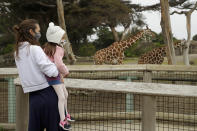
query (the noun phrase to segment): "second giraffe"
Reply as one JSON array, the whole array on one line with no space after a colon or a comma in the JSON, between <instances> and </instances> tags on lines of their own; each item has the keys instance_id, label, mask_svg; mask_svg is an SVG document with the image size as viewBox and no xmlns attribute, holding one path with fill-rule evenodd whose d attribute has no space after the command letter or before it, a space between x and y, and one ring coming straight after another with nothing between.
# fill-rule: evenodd
<instances>
[{"instance_id":1,"label":"second giraffe","mask_svg":"<svg viewBox=\"0 0 197 131\"><path fill-rule=\"evenodd\" d=\"M139 57L138 62L138 64L162 64L164 60L164 58L166 55L166 51L167 47L165 46L157 48L156 48L146 53ZM181 41L180 41L174 44L174 48L177 49L183 47L184 47L184 43L187 41L183 40Z\"/></svg>"}]
</instances>

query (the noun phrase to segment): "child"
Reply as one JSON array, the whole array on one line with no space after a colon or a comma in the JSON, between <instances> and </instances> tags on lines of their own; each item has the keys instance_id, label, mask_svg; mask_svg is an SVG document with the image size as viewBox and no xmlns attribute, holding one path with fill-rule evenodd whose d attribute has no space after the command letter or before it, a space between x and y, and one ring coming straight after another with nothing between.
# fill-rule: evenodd
<instances>
[{"instance_id":1,"label":"child","mask_svg":"<svg viewBox=\"0 0 197 131\"><path fill-rule=\"evenodd\" d=\"M49 26L46 33L46 37L48 42L44 46L44 51L51 61L55 63L59 71L59 75L56 77L48 77L46 76L48 82L54 89L58 97L58 105L60 117L60 121L59 125L65 130L67 130L71 129L71 125L67 122L70 121L75 121L69 114L67 111L67 103L68 93L66 89L64 84L63 77L67 76L69 74L69 70L68 69L63 62L62 59L64 55L64 51L63 47L66 43L64 36L65 32L61 27L57 26L56 27L52 21L50 24L49 22Z\"/></svg>"}]
</instances>

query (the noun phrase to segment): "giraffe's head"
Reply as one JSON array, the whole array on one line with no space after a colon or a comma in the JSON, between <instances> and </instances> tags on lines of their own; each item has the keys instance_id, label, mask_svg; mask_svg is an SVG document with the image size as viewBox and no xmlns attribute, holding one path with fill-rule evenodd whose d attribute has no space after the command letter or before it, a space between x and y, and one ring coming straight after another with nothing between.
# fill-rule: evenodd
<instances>
[{"instance_id":1,"label":"giraffe's head","mask_svg":"<svg viewBox=\"0 0 197 131\"><path fill-rule=\"evenodd\" d=\"M174 47L175 49L180 48L184 48L185 46L186 40L184 39L180 41L179 41L174 44Z\"/></svg>"},{"instance_id":2,"label":"giraffe's head","mask_svg":"<svg viewBox=\"0 0 197 131\"><path fill-rule=\"evenodd\" d=\"M154 33L150 28L149 30L148 26L145 27L147 28L142 30L143 36L144 37L146 38L147 36L152 39L156 37L155 31Z\"/></svg>"}]
</instances>

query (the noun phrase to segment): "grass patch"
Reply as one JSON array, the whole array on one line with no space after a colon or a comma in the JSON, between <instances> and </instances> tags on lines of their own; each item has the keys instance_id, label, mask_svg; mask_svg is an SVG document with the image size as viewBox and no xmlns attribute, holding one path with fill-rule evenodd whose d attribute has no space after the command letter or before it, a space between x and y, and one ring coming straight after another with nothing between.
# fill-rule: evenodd
<instances>
[{"instance_id":1,"label":"grass patch","mask_svg":"<svg viewBox=\"0 0 197 131\"><path fill-rule=\"evenodd\" d=\"M84 57L84 61L83 58L79 58L81 59L74 64L76 65L94 65L93 61L92 59L88 59L88 60L87 62L87 58ZM137 64L138 62L138 57L126 57L125 59L124 57L123 64L128 64L126 65L133 64ZM176 65L184 65L183 58L183 56L176 56ZM197 55L194 56L194 54L191 58L190 56L190 61L194 62L193 63L192 65L197 65ZM164 59L163 65L168 65L168 62L166 56ZM64 63L67 65L69 65L67 61L65 60L67 59L64 59Z\"/></svg>"},{"instance_id":2,"label":"grass patch","mask_svg":"<svg viewBox=\"0 0 197 131\"><path fill-rule=\"evenodd\" d=\"M192 65L197 65L197 59L192 59L194 60L189 60L191 61L195 64Z\"/></svg>"},{"instance_id":3,"label":"grass patch","mask_svg":"<svg viewBox=\"0 0 197 131\"><path fill-rule=\"evenodd\" d=\"M138 62L138 58L125 58L123 62L123 64L137 64Z\"/></svg>"}]
</instances>

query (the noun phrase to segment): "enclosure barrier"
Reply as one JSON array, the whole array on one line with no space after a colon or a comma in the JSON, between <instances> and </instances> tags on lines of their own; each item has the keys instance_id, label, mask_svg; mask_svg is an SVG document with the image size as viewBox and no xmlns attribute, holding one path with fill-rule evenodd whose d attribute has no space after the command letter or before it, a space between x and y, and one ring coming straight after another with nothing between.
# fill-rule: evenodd
<instances>
[{"instance_id":1,"label":"enclosure barrier","mask_svg":"<svg viewBox=\"0 0 197 131\"><path fill-rule=\"evenodd\" d=\"M0 81L6 82L7 83L7 87L8 93L4 94L1 93L0 96L0 98L4 97L4 95L7 95L7 108L6 108L8 111L7 118L8 116L8 123L4 123L0 122L0 127L4 128L5 129L15 129L15 123L14 125L16 116L15 113L16 115L16 96L15 91L14 80L18 75L16 68L0 68ZM1 84L0 89L2 89L2 85ZM2 106L1 104L1 110L3 105L1 102Z\"/></svg>"},{"instance_id":2,"label":"enclosure barrier","mask_svg":"<svg viewBox=\"0 0 197 131\"><path fill-rule=\"evenodd\" d=\"M185 128L182 130L195 131L196 129L197 119L195 102L196 94L196 86L187 85L187 84L192 84L196 85L197 67L193 66L180 66L146 65L132 65L110 66L87 66L82 65L78 66L67 66L70 70L69 79L65 79L66 85L70 92L69 106L81 99L80 104L79 102L70 110L72 114L77 120L79 123L86 121L91 123L95 121L89 128L87 125L81 126L76 124L74 130L86 131L91 130L101 130L112 131L114 126L116 130L132 130L137 131L141 130L145 131L155 131L157 126L156 121L162 120L163 123L167 121L178 122L179 124L183 122L187 123L194 124L194 129ZM10 93L11 102L8 101L8 118L11 118L15 117L13 109L15 108L11 107L9 103L13 103L14 99L16 99L16 124L13 120L8 123L0 123L0 127L3 127L7 129L13 129L17 128L21 131L25 130L25 124L27 128L28 104L28 94L24 95L20 86L20 83L16 81L16 94L12 93L14 85L7 87L12 89L11 93L8 89L8 96ZM12 68L0 69L0 74L1 78L6 80L9 83L6 78L14 78L18 75L16 69ZM158 83L171 80L176 82L173 84L180 84L176 81L185 81L186 85L158 84ZM106 126L102 127L105 122L109 125L112 120L112 127ZM166 108L166 102L171 102L174 104ZM178 131L179 128L173 127L173 131ZM127 127L127 125L138 125L134 127ZM179 107L179 104L185 104L184 107ZM142 124L134 123L141 120ZM187 111L187 106L193 109ZM99 106L105 106L102 108L98 111ZM160 100L160 96L167 100ZM124 82L129 79L133 82ZM92 102L88 101L89 98L93 99ZM95 100L99 98L100 104ZM113 99L117 101L115 106ZM120 120L114 124L114 120ZM119 127L118 123L122 123L124 123ZM143 81L147 83L137 83ZM112 99L110 103L107 99ZM91 107L86 107L89 103ZM22 119L26 119L23 124ZM158 129L159 130L165 131L165 129ZM119 98L115 98L116 94ZM25 103L26 107L22 107ZM84 110L78 110L76 108L82 109ZM110 107L110 111L106 109ZM168 100L172 97L173 100ZM16 98L12 96L17 95ZM134 96L128 98L127 96ZM95 80L97 79L103 79L101 80ZM123 101L119 101L120 98ZM158 109L162 107L162 110ZM73 112L74 108L76 111ZM176 109L178 107L181 109ZM181 97L181 100L178 98ZM23 114L23 116L19 115ZM155 83L148 83L153 82Z\"/></svg>"},{"instance_id":3,"label":"enclosure barrier","mask_svg":"<svg viewBox=\"0 0 197 131\"><path fill-rule=\"evenodd\" d=\"M110 81L96 80L73 79L72 79L65 79L65 82L68 89L82 90L97 91L125 93L129 93L138 94L142 95L142 100L143 104L142 111L142 131L156 131L156 96L171 96L192 97L197 97L197 93L196 86L180 85L157 84L151 83L123 82ZM26 131L27 129L28 115L28 94L24 94L21 88L20 84L18 80L16 80L15 83L17 87L16 88L17 101L16 108L16 130L19 131ZM145 74L144 81L146 82L150 82L151 80L151 74L152 73L148 72Z\"/></svg>"}]
</instances>

